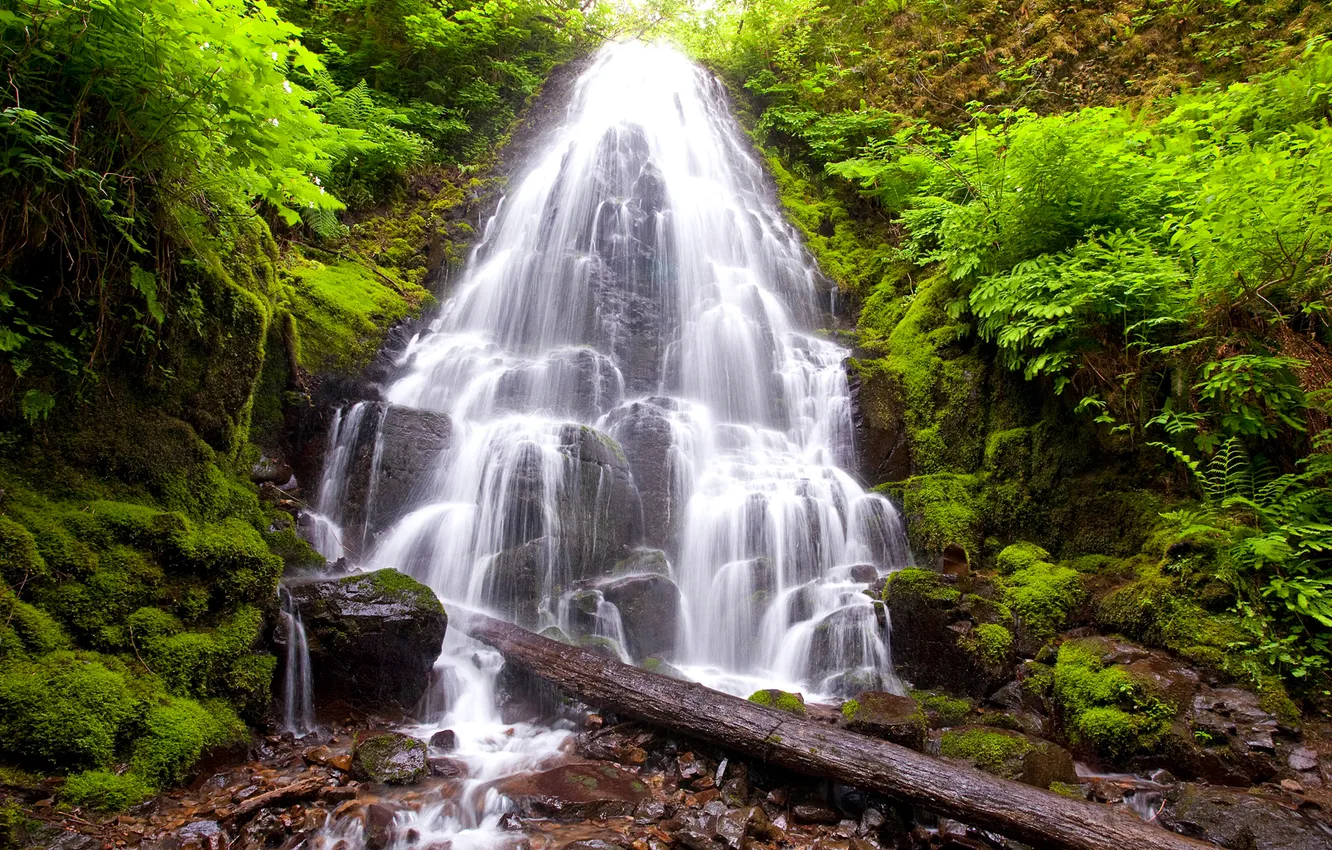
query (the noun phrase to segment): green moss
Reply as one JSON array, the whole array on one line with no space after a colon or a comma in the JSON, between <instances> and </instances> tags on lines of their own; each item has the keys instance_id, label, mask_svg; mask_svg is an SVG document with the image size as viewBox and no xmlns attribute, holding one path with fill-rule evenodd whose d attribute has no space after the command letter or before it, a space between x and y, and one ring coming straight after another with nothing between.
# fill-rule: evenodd
<instances>
[{"instance_id":1,"label":"green moss","mask_svg":"<svg viewBox=\"0 0 1332 850\"><path fill-rule=\"evenodd\" d=\"M153 787L163 787L183 780L190 767L209 749L243 739L245 732L244 726L229 708L217 702L205 706L189 698L170 697L147 708L142 721L144 730L134 745L130 760L131 770Z\"/></svg>"},{"instance_id":2,"label":"green moss","mask_svg":"<svg viewBox=\"0 0 1332 850\"><path fill-rule=\"evenodd\" d=\"M382 343L386 331L398 321L423 309L430 300L428 292L418 285L375 270L369 262L329 258L329 262L296 259L287 269L289 279L280 296L280 302L292 317L300 339L298 355L301 366L312 372L356 373L368 365Z\"/></svg>"},{"instance_id":3,"label":"green moss","mask_svg":"<svg viewBox=\"0 0 1332 850\"><path fill-rule=\"evenodd\" d=\"M1120 666L1106 665L1102 659L1102 642L1098 639L1066 641L1060 648L1054 669L1052 695L1061 715L1066 733L1072 743L1089 748L1110 759L1119 760L1154 751L1167 733L1175 713L1174 709L1159 698L1143 683L1135 680Z\"/></svg>"},{"instance_id":4,"label":"green moss","mask_svg":"<svg viewBox=\"0 0 1332 850\"><path fill-rule=\"evenodd\" d=\"M16 850L31 846L31 835L41 823L28 817L28 811L15 800L3 798L0 802L0 850Z\"/></svg>"},{"instance_id":5,"label":"green moss","mask_svg":"<svg viewBox=\"0 0 1332 850\"><path fill-rule=\"evenodd\" d=\"M1086 792L1081 785L1074 784L1058 781L1054 781L1049 785L1049 790L1061 796L1076 800L1086 800L1087 796Z\"/></svg>"},{"instance_id":6,"label":"green moss","mask_svg":"<svg viewBox=\"0 0 1332 850\"><path fill-rule=\"evenodd\" d=\"M1121 633L1149 645L1166 648L1195 664L1240 677L1246 676L1246 661L1236 647L1248 641L1238 615L1230 613L1211 613L1198 604L1206 592L1198 586L1189 587L1182 578L1163 575L1156 564L1139 567L1139 578L1110 592L1100 602L1096 610L1097 622L1107 630Z\"/></svg>"},{"instance_id":7,"label":"green moss","mask_svg":"<svg viewBox=\"0 0 1332 850\"><path fill-rule=\"evenodd\" d=\"M43 610L21 601L8 589L0 585L0 662L29 655L38 655L59 650L73 648L70 639L58 622Z\"/></svg>"},{"instance_id":8,"label":"green moss","mask_svg":"<svg viewBox=\"0 0 1332 850\"><path fill-rule=\"evenodd\" d=\"M940 752L943 756L970 760L980 769L1009 776L1020 771L1020 761L1034 746L1021 735L1010 735L988 729L968 728L947 731L942 735ZM1015 762L1019 764L1018 771L1013 770Z\"/></svg>"},{"instance_id":9,"label":"green moss","mask_svg":"<svg viewBox=\"0 0 1332 850\"><path fill-rule=\"evenodd\" d=\"M102 811L120 811L144 801L155 793L155 788L134 773L118 774L106 769L97 769L77 773L69 776L60 790L59 799L68 805Z\"/></svg>"},{"instance_id":10,"label":"green moss","mask_svg":"<svg viewBox=\"0 0 1332 850\"><path fill-rule=\"evenodd\" d=\"M950 605L960 601L962 594L957 588L944 582L938 573L928 570L909 568L889 574L885 592L885 596L915 596Z\"/></svg>"},{"instance_id":11,"label":"green moss","mask_svg":"<svg viewBox=\"0 0 1332 850\"><path fill-rule=\"evenodd\" d=\"M11 586L20 587L45 577L49 572L47 565L38 551L37 543L27 529L6 516L0 516L0 578Z\"/></svg>"},{"instance_id":12,"label":"green moss","mask_svg":"<svg viewBox=\"0 0 1332 850\"><path fill-rule=\"evenodd\" d=\"M83 653L53 652L35 661L11 663L0 670L0 754L19 765L39 769L63 769L104 766L111 762L124 726L134 715L137 708L126 677L121 670L108 668L101 657Z\"/></svg>"},{"instance_id":13,"label":"green moss","mask_svg":"<svg viewBox=\"0 0 1332 850\"><path fill-rule=\"evenodd\" d=\"M1021 630L1035 642L1042 643L1051 639L1063 628L1072 612L1085 601L1087 595L1082 583L1082 576L1073 569L1037 561L1007 576L1004 582L1004 602L1011 608Z\"/></svg>"},{"instance_id":14,"label":"green moss","mask_svg":"<svg viewBox=\"0 0 1332 850\"><path fill-rule=\"evenodd\" d=\"M802 695L774 689L764 689L751 694L748 700L753 703L803 717L807 713Z\"/></svg>"},{"instance_id":15,"label":"green moss","mask_svg":"<svg viewBox=\"0 0 1332 850\"><path fill-rule=\"evenodd\" d=\"M963 546L970 559L975 559L981 548L983 524L978 499L982 482L977 475L939 474L912 477L902 485L902 506L910 540L917 549L934 554L941 553L950 543Z\"/></svg>"},{"instance_id":16,"label":"green moss","mask_svg":"<svg viewBox=\"0 0 1332 850\"><path fill-rule=\"evenodd\" d=\"M860 704L857 700L853 699L847 701L842 704L840 710L844 718L849 721L853 719L860 708Z\"/></svg>"},{"instance_id":17,"label":"green moss","mask_svg":"<svg viewBox=\"0 0 1332 850\"><path fill-rule=\"evenodd\" d=\"M983 664L990 666L1002 666L1008 663L1012 656L1014 643L1013 635L1006 627L997 624L983 623L974 627L958 640L958 645Z\"/></svg>"},{"instance_id":18,"label":"green moss","mask_svg":"<svg viewBox=\"0 0 1332 850\"><path fill-rule=\"evenodd\" d=\"M444 611L442 604L431 589L411 577L392 569L382 569L369 574L370 580L378 592L424 610Z\"/></svg>"},{"instance_id":19,"label":"green moss","mask_svg":"<svg viewBox=\"0 0 1332 850\"><path fill-rule=\"evenodd\" d=\"M913 691L911 695L918 701L924 710L933 714L937 717L939 726L944 727L955 726L964 722L974 712L974 705L971 700L942 693L923 691Z\"/></svg>"},{"instance_id":20,"label":"green moss","mask_svg":"<svg viewBox=\"0 0 1332 850\"><path fill-rule=\"evenodd\" d=\"M1025 542L1019 542L1006 547L997 556L996 563L999 573L1008 574L1025 569L1041 562L1048 562L1050 557L1049 552L1036 544Z\"/></svg>"}]
</instances>

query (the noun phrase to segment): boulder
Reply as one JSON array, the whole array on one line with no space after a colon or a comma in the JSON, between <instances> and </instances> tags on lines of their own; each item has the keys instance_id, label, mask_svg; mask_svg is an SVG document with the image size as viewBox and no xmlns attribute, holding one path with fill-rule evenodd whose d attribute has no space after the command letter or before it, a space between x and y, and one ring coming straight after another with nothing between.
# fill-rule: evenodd
<instances>
[{"instance_id":1,"label":"boulder","mask_svg":"<svg viewBox=\"0 0 1332 850\"><path fill-rule=\"evenodd\" d=\"M534 773L522 773L500 780L496 788L513 802L518 812L525 816L577 821L632 815L638 805L653 798L649 788L636 775L605 763L577 762Z\"/></svg>"},{"instance_id":2,"label":"boulder","mask_svg":"<svg viewBox=\"0 0 1332 850\"><path fill-rule=\"evenodd\" d=\"M482 593L484 603L506 619L529 628L535 627L545 579L554 555L555 539L550 537L542 537L505 549L492 557L487 564Z\"/></svg>"},{"instance_id":3,"label":"boulder","mask_svg":"<svg viewBox=\"0 0 1332 850\"><path fill-rule=\"evenodd\" d=\"M1011 650L1004 663L996 663L984 653L977 650L983 642L968 638L977 625L994 625L996 608L982 594L993 592L989 586L975 579L943 575L929 570L907 569L893 574L885 589L885 598L891 629L892 656L896 673L920 689L936 689L977 698L987 697L1013 677Z\"/></svg>"},{"instance_id":4,"label":"boulder","mask_svg":"<svg viewBox=\"0 0 1332 850\"><path fill-rule=\"evenodd\" d=\"M410 707L421 698L428 686L433 665L440 652L447 627L447 616L439 600L430 589L397 571L387 569L290 586L289 590L305 626L317 699L340 699L372 709L391 706Z\"/></svg>"},{"instance_id":5,"label":"boulder","mask_svg":"<svg viewBox=\"0 0 1332 850\"><path fill-rule=\"evenodd\" d=\"M670 653L676 646L682 601L679 589L671 579L663 575L650 574L621 577L600 583L597 587L606 601L616 606L619 612L628 652L635 659Z\"/></svg>"},{"instance_id":6,"label":"boulder","mask_svg":"<svg viewBox=\"0 0 1332 850\"><path fill-rule=\"evenodd\" d=\"M450 729L445 729L434 733L429 740L429 747L444 751L451 751L457 748L458 742L456 733Z\"/></svg>"},{"instance_id":7,"label":"boulder","mask_svg":"<svg viewBox=\"0 0 1332 850\"><path fill-rule=\"evenodd\" d=\"M352 774L362 780L390 784L409 785L420 781L428 775L427 746L425 742L396 732L385 732L357 740L352 757Z\"/></svg>"},{"instance_id":8,"label":"boulder","mask_svg":"<svg viewBox=\"0 0 1332 850\"><path fill-rule=\"evenodd\" d=\"M667 576L671 575L671 567L665 553L661 549L639 548L633 550L627 557L617 562L613 569L613 575L630 575L655 574Z\"/></svg>"},{"instance_id":9,"label":"boulder","mask_svg":"<svg viewBox=\"0 0 1332 850\"><path fill-rule=\"evenodd\" d=\"M1073 784L1078 781L1071 753L1055 744L1014 731L984 726L964 726L945 731L941 740L941 755L968 761L977 768L1004 778L1020 781L1041 788L1047 788L1054 782Z\"/></svg>"},{"instance_id":10,"label":"boulder","mask_svg":"<svg viewBox=\"0 0 1332 850\"><path fill-rule=\"evenodd\" d=\"M1236 850L1324 850L1332 845L1332 829L1305 813L1291 807L1279 798L1241 790L1184 783L1168 792L1166 804L1157 819L1162 826L1184 835Z\"/></svg>"},{"instance_id":11,"label":"boulder","mask_svg":"<svg viewBox=\"0 0 1332 850\"><path fill-rule=\"evenodd\" d=\"M927 735L927 720L918 702L910 697L896 695L880 691L867 691L858 694L854 699L844 703L841 708L846 727L852 731L886 740L919 751L924 751Z\"/></svg>"},{"instance_id":12,"label":"boulder","mask_svg":"<svg viewBox=\"0 0 1332 850\"><path fill-rule=\"evenodd\" d=\"M1184 721L1173 726L1164 748L1168 755L1170 769L1179 775L1218 784L1248 786L1272 780L1307 763L1308 759L1295 754L1297 750L1303 751L1293 730L1284 729L1277 717L1263 708L1256 692L1238 687L1214 687L1201 684L1188 702Z\"/></svg>"},{"instance_id":13,"label":"boulder","mask_svg":"<svg viewBox=\"0 0 1332 850\"><path fill-rule=\"evenodd\" d=\"M826 688L833 684L830 680L852 670L859 674L875 672L886 666L888 661L886 640L872 606L866 604L845 606L823 617L814 627L806 663L806 674L811 681L823 683L822 687ZM852 686L863 679L863 675L847 681ZM852 690L835 695L850 696L856 691Z\"/></svg>"}]
</instances>

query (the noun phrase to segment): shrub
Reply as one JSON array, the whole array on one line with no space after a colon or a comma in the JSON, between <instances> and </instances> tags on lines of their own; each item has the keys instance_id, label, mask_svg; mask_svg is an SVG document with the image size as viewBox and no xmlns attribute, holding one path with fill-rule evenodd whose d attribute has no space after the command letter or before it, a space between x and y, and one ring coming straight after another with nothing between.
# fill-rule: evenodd
<instances>
[{"instance_id":1,"label":"shrub","mask_svg":"<svg viewBox=\"0 0 1332 850\"><path fill-rule=\"evenodd\" d=\"M45 655L36 661L12 663L0 671L0 753L20 764L42 769L66 769L103 766L111 762L125 723L135 714L135 703L125 676L120 670L108 668L99 655L61 651Z\"/></svg>"}]
</instances>

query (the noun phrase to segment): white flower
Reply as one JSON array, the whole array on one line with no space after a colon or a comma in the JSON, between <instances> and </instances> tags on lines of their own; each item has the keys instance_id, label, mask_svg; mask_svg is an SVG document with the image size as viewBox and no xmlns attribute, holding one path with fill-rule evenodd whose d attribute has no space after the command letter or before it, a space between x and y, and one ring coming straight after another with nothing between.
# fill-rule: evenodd
<instances>
[{"instance_id":1,"label":"white flower","mask_svg":"<svg viewBox=\"0 0 1332 850\"><path fill-rule=\"evenodd\" d=\"M321 185L321 182L319 177L317 176L313 176L312 180L315 185Z\"/></svg>"},{"instance_id":2,"label":"white flower","mask_svg":"<svg viewBox=\"0 0 1332 850\"><path fill-rule=\"evenodd\" d=\"M284 91L290 95L293 91L292 87L289 81L285 80L284 79L283 84Z\"/></svg>"},{"instance_id":3,"label":"white flower","mask_svg":"<svg viewBox=\"0 0 1332 850\"><path fill-rule=\"evenodd\" d=\"M204 42L200 47L201 50L206 50L210 48L210 43L208 42Z\"/></svg>"},{"instance_id":4,"label":"white flower","mask_svg":"<svg viewBox=\"0 0 1332 850\"><path fill-rule=\"evenodd\" d=\"M279 127L279 120L275 117L269 119L269 123L270 123L275 127Z\"/></svg>"},{"instance_id":5,"label":"white flower","mask_svg":"<svg viewBox=\"0 0 1332 850\"><path fill-rule=\"evenodd\" d=\"M274 52L271 52L271 56L274 61L278 61L278 54L276 51L272 51Z\"/></svg>"}]
</instances>

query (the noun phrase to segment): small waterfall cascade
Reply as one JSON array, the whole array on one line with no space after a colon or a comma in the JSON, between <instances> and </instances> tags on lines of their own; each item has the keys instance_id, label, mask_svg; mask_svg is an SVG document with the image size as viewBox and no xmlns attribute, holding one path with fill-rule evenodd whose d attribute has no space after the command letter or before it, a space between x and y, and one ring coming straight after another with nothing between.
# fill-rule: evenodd
<instances>
[{"instance_id":1,"label":"small waterfall cascade","mask_svg":"<svg viewBox=\"0 0 1332 850\"><path fill-rule=\"evenodd\" d=\"M637 663L656 657L708 685L742 696L776 686L832 701L869 688L895 689L883 607L864 592L877 578L911 562L898 512L889 501L863 488L847 470L855 455L846 350L818 330L833 299L792 228L784 222L763 171L732 118L720 83L670 47L625 42L606 46L577 82L566 117L512 186L437 319L408 345L382 401L350 406L334 421L310 538L326 557L403 570L433 588L454 612L476 609ZM452 728L470 773L461 798L413 815L413 829L465 847L493 844L506 804L493 779L555 760L568 732L503 723L494 698L499 658L451 629L436 669L439 686L420 708L422 734Z\"/></svg>"},{"instance_id":2,"label":"small waterfall cascade","mask_svg":"<svg viewBox=\"0 0 1332 850\"><path fill-rule=\"evenodd\" d=\"M286 647L283 680L283 720L282 729L302 738L315 730L313 702L313 680L306 632L302 622L298 603L284 587L279 587L280 612Z\"/></svg>"}]
</instances>

